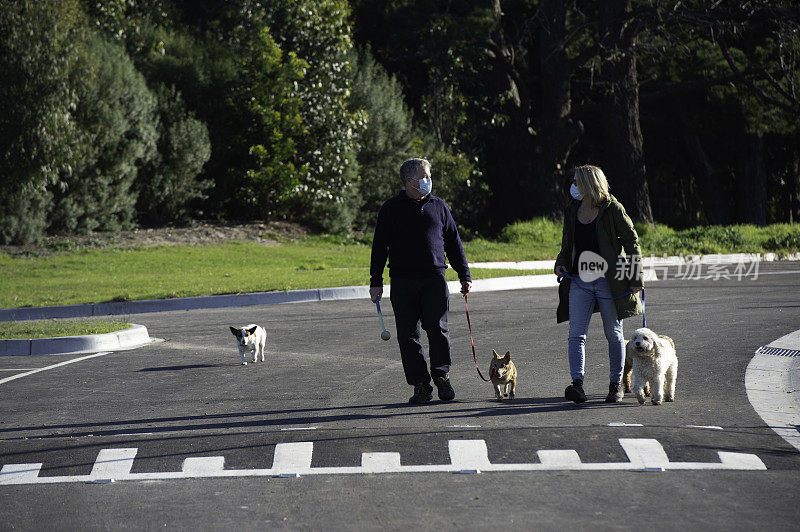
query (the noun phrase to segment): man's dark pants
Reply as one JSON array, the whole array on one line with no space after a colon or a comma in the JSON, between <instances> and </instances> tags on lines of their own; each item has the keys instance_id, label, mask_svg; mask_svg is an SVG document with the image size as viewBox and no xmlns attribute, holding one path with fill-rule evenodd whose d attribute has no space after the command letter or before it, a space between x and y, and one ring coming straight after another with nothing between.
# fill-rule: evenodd
<instances>
[{"instance_id":1,"label":"man's dark pants","mask_svg":"<svg viewBox=\"0 0 800 532\"><path fill-rule=\"evenodd\" d=\"M444 376L449 372L451 363L448 323L449 299L449 291L444 276L434 275L421 279L411 279L391 278L390 298L395 316L398 343L400 348L403 367L408 384L413 385L430 382L431 376ZM431 370L429 374L420 338L420 324L428 336L430 364Z\"/></svg>"}]
</instances>

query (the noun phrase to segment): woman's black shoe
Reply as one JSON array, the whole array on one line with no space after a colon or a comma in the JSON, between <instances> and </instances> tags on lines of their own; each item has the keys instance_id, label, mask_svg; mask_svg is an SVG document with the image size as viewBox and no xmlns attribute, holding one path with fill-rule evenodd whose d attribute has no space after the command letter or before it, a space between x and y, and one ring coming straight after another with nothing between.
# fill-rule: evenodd
<instances>
[{"instance_id":1,"label":"woman's black shoe","mask_svg":"<svg viewBox=\"0 0 800 532\"><path fill-rule=\"evenodd\" d=\"M570 400L576 403L581 403L587 400L585 393L582 387L583 381L584 380L578 379L573 380L571 385L567 386L565 390L565 399Z\"/></svg>"},{"instance_id":2,"label":"woman's black shoe","mask_svg":"<svg viewBox=\"0 0 800 532\"><path fill-rule=\"evenodd\" d=\"M606 403L614 403L619 402L623 399L624 395L623 389L621 383L611 382L609 386L609 392L605 400Z\"/></svg>"}]
</instances>

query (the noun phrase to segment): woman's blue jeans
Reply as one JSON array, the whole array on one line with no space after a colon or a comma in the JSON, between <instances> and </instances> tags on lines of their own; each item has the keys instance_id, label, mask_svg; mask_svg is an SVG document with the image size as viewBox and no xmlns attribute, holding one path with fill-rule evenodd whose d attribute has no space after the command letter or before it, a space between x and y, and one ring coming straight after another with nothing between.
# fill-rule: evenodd
<instances>
[{"instance_id":1,"label":"woman's blue jeans","mask_svg":"<svg viewBox=\"0 0 800 532\"><path fill-rule=\"evenodd\" d=\"M619 383L622 379L625 345L622 321L618 319L616 308L612 297L608 280L604 276L590 283L586 283L576 278L571 281L569 296L569 327L568 350L571 378L584 380L585 346L589 324L595 304L598 304L602 318L606 338L608 342L608 349L610 368L609 381Z\"/></svg>"}]
</instances>

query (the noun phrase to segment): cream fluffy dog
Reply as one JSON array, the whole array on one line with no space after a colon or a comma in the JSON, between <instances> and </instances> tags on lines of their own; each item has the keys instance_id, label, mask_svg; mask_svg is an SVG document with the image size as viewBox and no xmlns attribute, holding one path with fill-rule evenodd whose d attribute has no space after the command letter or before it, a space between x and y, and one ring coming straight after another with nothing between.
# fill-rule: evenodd
<instances>
[{"instance_id":1,"label":"cream fluffy dog","mask_svg":"<svg viewBox=\"0 0 800 532\"><path fill-rule=\"evenodd\" d=\"M626 347L626 366L624 379L626 383L630 382L630 375L631 369L633 374L633 389L640 404L644 404L648 382L650 386L652 404L658 405L665 401L674 401L678 362L674 343L672 339L666 336L656 334L648 328L641 328L636 330ZM630 370L628 360L632 361Z\"/></svg>"}]
</instances>

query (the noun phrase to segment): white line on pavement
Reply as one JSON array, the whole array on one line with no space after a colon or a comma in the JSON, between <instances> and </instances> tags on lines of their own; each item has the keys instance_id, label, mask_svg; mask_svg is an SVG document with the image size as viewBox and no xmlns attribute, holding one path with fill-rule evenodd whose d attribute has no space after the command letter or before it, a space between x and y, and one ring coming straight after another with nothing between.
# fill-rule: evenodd
<instances>
[{"instance_id":1,"label":"white line on pavement","mask_svg":"<svg viewBox=\"0 0 800 532\"><path fill-rule=\"evenodd\" d=\"M800 422L800 363L800 356L777 356L762 348L758 348L745 371L745 386L748 399L754 409L769 427L794 447L800 451L800 433L798 429ZM800 348L800 329L773 341L765 347L780 351L794 352Z\"/></svg>"},{"instance_id":2,"label":"white line on pavement","mask_svg":"<svg viewBox=\"0 0 800 532\"><path fill-rule=\"evenodd\" d=\"M102 352L73 359L49 366L37 369L2 379L0 379L0 384L2 384L40 372L52 369L77 362L110 354L113 353L110 351L108 352Z\"/></svg>"},{"instance_id":3,"label":"white line on pavement","mask_svg":"<svg viewBox=\"0 0 800 532\"><path fill-rule=\"evenodd\" d=\"M79 482L104 483L119 480L149 480L224 477L275 477L294 478L311 475L398 473L465 473L523 471L655 471L678 470L766 470L764 463L754 454L718 451L719 462L670 462L660 443L654 439L622 439L618 440L628 457L628 462L583 463L575 450L536 450L539 462L493 464L489 459L485 440L449 440L450 464L402 465L399 452L362 452L361 466L331 467L311 467L314 442L281 443L276 445L272 469L224 469L225 457L219 456L185 458L181 471L130 473L137 452L136 448L101 449L90 475L39 476L43 463L4 464L0 472L0 485L71 483Z\"/></svg>"}]
</instances>

